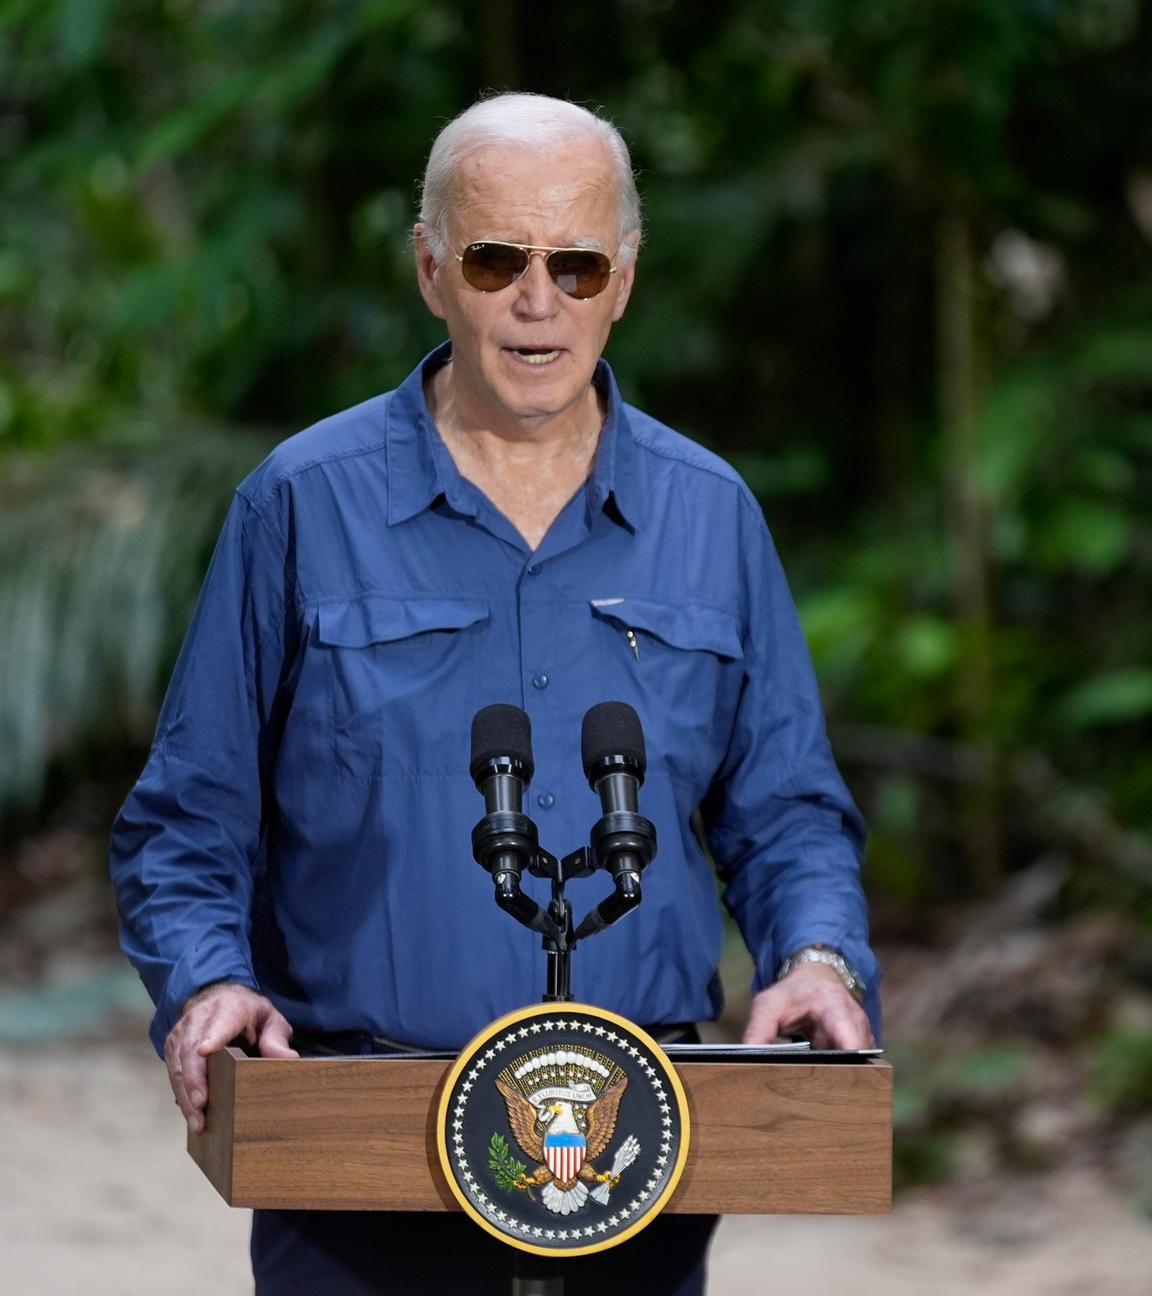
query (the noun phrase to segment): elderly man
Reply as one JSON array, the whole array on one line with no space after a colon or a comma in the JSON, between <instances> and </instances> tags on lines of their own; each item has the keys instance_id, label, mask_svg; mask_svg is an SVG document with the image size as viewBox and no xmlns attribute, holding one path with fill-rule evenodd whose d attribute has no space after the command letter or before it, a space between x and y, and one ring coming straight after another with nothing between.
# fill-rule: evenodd
<instances>
[{"instance_id":1,"label":"elderly man","mask_svg":"<svg viewBox=\"0 0 1152 1296\"><path fill-rule=\"evenodd\" d=\"M289 439L238 488L161 715L150 760L114 827L113 865L127 949L157 1004L152 1039L164 1049L175 1097L193 1132L203 1128L207 1055L240 1037L270 1056L291 1056L303 1039L369 1051L383 1040L456 1048L492 1018L541 996L545 968L535 942L492 904L490 879L470 861L469 830L481 810L467 774L468 722L481 705L513 700L531 714L537 761L531 804L545 843L562 853L583 841L599 809L581 774L577 739L584 710L609 697L634 704L648 732L649 770L642 801L661 838L640 909L576 956L573 992L668 1037L718 1013L721 926L711 869L692 825L698 811L732 911L756 961L757 987L745 1039L764 1042L796 1029L841 1048L871 1043L877 982L857 872L862 826L828 753L816 688L785 581L754 498L725 463L623 402L601 354L634 289L640 212L626 146L612 125L579 107L539 96L506 95L479 102L444 128L430 155L414 244L420 292L451 338L395 389ZM506 1290L511 1254L462 1218L257 1214L252 1249L259 1293ZM569 1292L644 1276L645 1292L700 1292L710 1220L664 1217L623 1247L573 1264Z\"/></svg>"}]
</instances>

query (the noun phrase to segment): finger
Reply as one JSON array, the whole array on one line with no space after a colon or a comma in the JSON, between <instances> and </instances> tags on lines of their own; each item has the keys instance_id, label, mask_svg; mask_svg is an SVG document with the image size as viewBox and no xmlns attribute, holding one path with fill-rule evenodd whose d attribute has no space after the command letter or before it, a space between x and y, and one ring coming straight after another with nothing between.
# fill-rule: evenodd
<instances>
[{"instance_id":1,"label":"finger","mask_svg":"<svg viewBox=\"0 0 1152 1296\"><path fill-rule=\"evenodd\" d=\"M775 997L762 995L753 1000L748 1022L743 1037L743 1042L750 1044L768 1044L773 1042L779 1033L781 1010Z\"/></svg>"},{"instance_id":2,"label":"finger","mask_svg":"<svg viewBox=\"0 0 1152 1296\"><path fill-rule=\"evenodd\" d=\"M234 1007L218 1006L199 1033L200 1042L197 1051L202 1057L225 1047L240 1036L245 1036L250 1044L254 1039L251 1014Z\"/></svg>"},{"instance_id":3,"label":"finger","mask_svg":"<svg viewBox=\"0 0 1152 1296\"><path fill-rule=\"evenodd\" d=\"M205 1124L203 1109L207 1106L208 1094L207 1065L205 1056L201 1051L201 1047L190 1034L181 1052L182 1058L183 1082L187 1092L188 1107L184 1109L190 1130L194 1133L201 1133Z\"/></svg>"},{"instance_id":4,"label":"finger","mask_svg":"<svg viewBox=\"0 0 1152 1296\"><path fill-rule=\"evenodd\" d=\"M182 1107L192 1133L202 1133L206 1125L204 1110L207 1106L209 1093L207 1057L227 1045L242 1028L241 1016L237 1011L220 1004L213 1004L205 1022L192 1024L184 1031L185 1043L182 1053L183 1082L187 1093L187 1107Z\"/></svg>"},{"instance_id":5,"label":"finger","mask_svg":"<svg viewBox=\"0 0 1152 1296\"><path fill-rule=\"evenodd\" d=\"M175 1100L192 1133L200 1133L205 1125L200 1110L206 1102L207 1093L206 1076L203 1060L198 1057L187 1029L181 1028L172 1032L166 1045L166 1060L168 1067L169 1077Z\"/></svg>"},{"instance_id":6,"label":"finger","mask_svg":"<svg viewBox=\"0 0 1152 1296\"><path fill-rule=\"evenodd\" d=\"M852 1010L841 1020L837 1022L836 1037L839 1047L847 1049L856 1049L870 1047L874 1042L867 1017L857 1005L853 1004Z\"/></svg>"},{"instance_id":7,"label":"finger","mask_svg":"<svg viewBox=\"0 0 1152 1296\"><path fill-rule=\"evenodd\" d=\"M826 1041L821 1047L850 1050L867 1047L871 1039L871 1031L866 1017L854 1003L849 1006L837 1004L827 1010L818 1022L818 1033L825 1037Z\"/></svg>"},{"instance_id":8,"label":"finger","mask_svg":"<svg viewBox=\"0 0 1152 1296\"><path fill-rule=\"evenodd\" d=\"M267 1057L296 1058L300 1054L290 1046L292 1028L285 1018L276 1012L270 1015L259 1035L258 1046L260 1055Z\"/></svg>"},{"instance_id":9,"label":"finger","mask_svg":"<svg viewBox=\"0 0 1152 1296\"><path fill-rule=\"evenodd\" d=\"M861 1012L856 1023L856 1043L845 1046L855 1048L875 1048L875 1040L868 1017Z\"/></svg>"},{"instance_id":10,"label":"finger","mask_svg":"<svg viewBox=\"0 0 1152 1296\"><path fill-rule=\"evenodd\" d=\"M169 1034L165 1042L165 1060L171 1088L176 1102L185 1119L189 1119L196 1113L190 1099L185 1081L184 1059L181 1050L182 1029L177 1025Z\"/></svg>"},{"instance_id":11,"label":"finger","mask_svg":"<svg viewBox=\"0 0 1152 1296\"><path fill-rule=\"evenodd\" d=\"M184 1080L192 1106L199 1108L204 1107L206 1100L206 1080L207 1072L206 1059L207 1053L203 1051L203 1044L197 1044L190 1038L184 1049Z\"/></svg>"}]
</instances>

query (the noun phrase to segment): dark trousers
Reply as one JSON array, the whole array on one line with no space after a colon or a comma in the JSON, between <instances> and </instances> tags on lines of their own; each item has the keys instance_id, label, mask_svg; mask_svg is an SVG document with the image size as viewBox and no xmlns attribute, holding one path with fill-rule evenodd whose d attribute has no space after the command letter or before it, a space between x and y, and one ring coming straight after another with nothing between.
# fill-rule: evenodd
<instances>
[{"instance_id":1,"label":"dark trousers","mask_svg":"<svg viewBox=\"0 0 1152 1296\"><path fill-rule=\"evenodd\" d=\"M251 1251L256 1296L497 1296L510 1296L516 1251L487 1234L463 1214L374 1212L301 1212L254 1211ZM564 1296L603 1296L610 1292L642 1293L646 1296L704 1296L707 1249L717 1222L716 1216L663 1214L627 1242L599 1254L564 1260ZM536 1257L525 1256L527 1263L538 1264Z\"/></svg>"}]
</instances>

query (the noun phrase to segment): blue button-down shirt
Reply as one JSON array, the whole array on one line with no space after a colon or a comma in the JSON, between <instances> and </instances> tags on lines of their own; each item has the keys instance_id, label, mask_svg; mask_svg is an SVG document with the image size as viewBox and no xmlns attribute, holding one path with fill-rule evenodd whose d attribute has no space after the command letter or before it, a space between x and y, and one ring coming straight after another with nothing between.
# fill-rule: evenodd
<instances>
[{"instance_id":1,"label":"blue button-down shirt","mask_svg":"<svg viewBox=\"0 0 1152 1296\"><path fill-rule=\"evenodd\" d=\"M593 703L628 701L644 723L649 765L639 807L657 825L659 845L638 910L573 952L573 994L647 1025L714 1017L722 930L714 874L693 824L701 822L730 906L754 955L758 986L770 983L782 956L813 941L841 948L873 989L876 980L858 871L863 826L829 754L815 680L784 577L754 497L726 463L623 402L605 363L596 375L607 412L593 470L535 550L454 464L429 415L422 383L450 352L438 349L400 387L287 439L237 490L167 695L148 763L114 826L112 858L125 946L158 1007L151 1034L158 1048L192 992L223 978L261 988L298 1028L367 1031L424 1046L458 1046L497 1015L542 997L547 967L537 938L495 907L490 877L471 859L470 830L485 808L468 775L470 720L479 707L514 702L530 714L537 770L524 808L538 820L542 845L561 855L584 843L601 810L580 769L580 720ZM605 874L569 884L576 920L610 889ZM545 901L548 883L525 876L525 890Z\"/></svg>"}]
</instances>

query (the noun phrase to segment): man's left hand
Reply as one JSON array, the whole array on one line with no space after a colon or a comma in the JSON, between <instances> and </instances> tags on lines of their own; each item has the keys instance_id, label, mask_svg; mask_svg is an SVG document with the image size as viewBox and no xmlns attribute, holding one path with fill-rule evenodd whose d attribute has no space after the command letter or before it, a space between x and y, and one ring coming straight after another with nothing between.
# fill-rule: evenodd
<instances>
[{"instance_id":1,"label":"man's left hand","mask_svg":"<svg viewBox=\"0 0 1152 1296\"><path fill-rule=\"evenodd\" d=\"M816 963L805 963L796 967L784 978L755 996L744 1035L744 1043L766 1044L774 1042L779 1035L803 1033L817 1049L855 1049L875 1046L868 1018L833 968Z\"/></svg>"}]
</instances>

